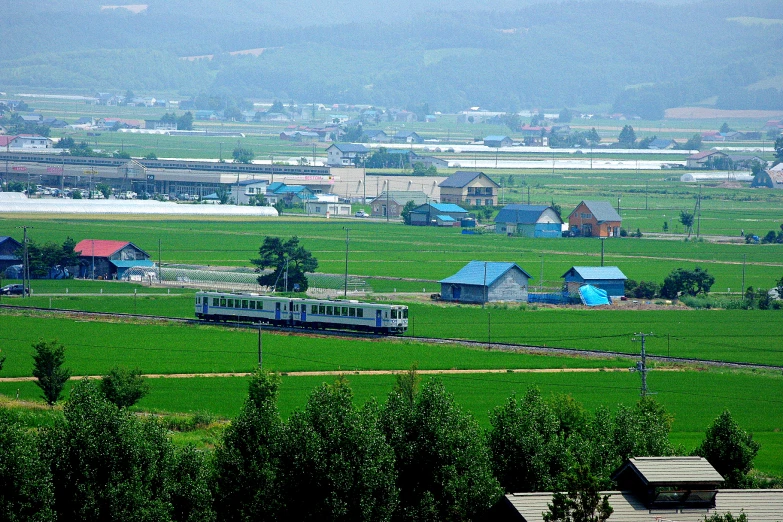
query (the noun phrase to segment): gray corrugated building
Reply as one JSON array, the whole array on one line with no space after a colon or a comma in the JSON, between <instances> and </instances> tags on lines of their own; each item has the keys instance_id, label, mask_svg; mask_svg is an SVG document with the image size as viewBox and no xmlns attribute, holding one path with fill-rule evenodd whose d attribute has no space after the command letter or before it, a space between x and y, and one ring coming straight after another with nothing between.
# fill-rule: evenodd
<instances>
[{"instance_id":1,"label":"gray corrugated building","mask_svg":"<svg viewBox=\"0 0 783 522\"><path fill-rule=\"evenodd\" d=\"M580 286L588 284L606 291L610 297L617 297L625 295L625 282L627 278L618 267L613 266L595 267L573 266L562 276L565 279L564 288L568 293L577 293Z\"/></svg>"},{"instance_id":2,"label":"gray corrugated building","mask_svg":"<svg viewBox=\"0 0 783 522\"><path fill-rule=\"evenodd\" d=\"M531 276L515 263L505 262L493 262L471 261L456 274L440 281L441 285L441 300L471 303L478 303L500 301L527 301L528 285Z\"/></svg>"}]
</instances>

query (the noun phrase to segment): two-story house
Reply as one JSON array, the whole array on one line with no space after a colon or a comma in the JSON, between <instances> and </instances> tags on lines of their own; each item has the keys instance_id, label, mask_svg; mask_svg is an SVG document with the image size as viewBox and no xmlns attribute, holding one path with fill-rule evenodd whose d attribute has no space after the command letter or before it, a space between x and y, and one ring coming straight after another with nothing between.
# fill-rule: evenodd
<instances>
[{"instance_id":1,"label":"two-story house","mask_svg":"<svg viewBox=\"0 0 783 522\"><path fill-rule=\"evenodd\" d=\"M482 172L476 171L457 171L451 176L439 184L440 190L440 201L443 203L449 203L480 206L496 206L498 203L498 189L501 187L494 181Z\"/></svg>"},{"instance_id":2,"label":"two-story house","mask_svg":"<svg viewBox=\"0 0 783 522\"><path fill-rule=\"evenodd\" d=\"M334 143L326 149L327 155L327 166L354 166L362 162L371 150L360 144L340 143Z\"/></svg>"}]
</instances>

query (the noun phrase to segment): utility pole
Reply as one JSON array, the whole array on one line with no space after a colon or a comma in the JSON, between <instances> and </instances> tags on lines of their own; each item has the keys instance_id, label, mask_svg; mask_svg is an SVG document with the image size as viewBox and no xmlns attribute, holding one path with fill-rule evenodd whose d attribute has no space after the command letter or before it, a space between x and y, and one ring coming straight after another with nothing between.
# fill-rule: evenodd
<instances>
[{"instance_id":1,"label":"utility pole","mask_svg":"<svg viewBox=\"0 0 783 522\"><path fill-rule=\"evenodd\" d=\"M28 241L27 234L27 230L34 228L31 226L23 225L15 228L22 228L24 233L23 238L23 277L23 290L22 294L23 298L28 297L29 285L30 279L29 264Z\"/></svg>"},{"instance_id":2,"label":"utility pole","mask_svg":"<svg viewBox=\"0 0 783 522\"><path fill-rule=\"evenodd\" d=\"M648 188L649 180L646 180L645 183L645 210L648 210Z\"/></svg>"},{"instance_id":3,"label":"utility pole","mask_svg":"<svg viewBox=\"0 0 783 522\"><path fill-rule=\"evenodd\" d=\"M158 252L159 256L158 269L158 281L159 285L162 282L161 277L161 240L159 237L158 244Z\"/></svg>"},{"instance_id":4,"label":"utility pole","mask_svg":"<svg viewBox=\"0 0 783 522\"><path fill-rule=\"evenodd\" d=\"M483 290L482 309L483 307L484 309L487 298L487 289L486 285L487 271L487 263L485 260L484 265L484 269L483 286Z\"/></svg>"},{"instance_id":5,"label":"utility pole","mask_svg":"<svg viewBox=\"0 0 783 522\"><path fill-rule=\"evenodd\" d=\"M347 297L348 268L349 241L349 228L343 227L346 233L345 246L346 247L345 254L345 269L344 290L344 296ZM387 210L388 213L388 207Z\"/></svg>"},{"instance_id":6,"label":"utility pole","mask_svg":"<svg viewBox=\"0 0 783 522\"><path fill-rule=\"evenodd\" d=\"M646 365L646 337L655 335L653 334L638 333L634 336L638 336L633 339L634 342L641 342L641 360L637 363L636 367L631 369L631 371L635 371L641 373L641 387L640 394L642 398L646 397L649 393L646 377L648 371L649 371Z\"/></svg>"},{"instance_id":7,"label":"utility pole","mask_svg":"<svg viewBox=\"0 0 783 522\"><path fill-rule=\"evenodd\" d=\"M604 250L605 238L602 237L601 240L601 265L599 266L603 267L604 265Z\"/></svg>"},{"instance_id":8,"label":"utility pole","mask_svg":"<svg viewBox=\"0 0 783 522\"><path fill-rule=\"evenodd\" d=\"M700 233L700 217L701 211L700 213L701 207L700 209L701 191L701 183L699 186L699 191L697 199L697 231L696 235L698 240Z\"/></svg>"},{"instance_id":9,"label":"utility pole","mask_svg":"<svg viewBox=\"0 0 783 522\"><path fill-rule=\"evenodd\" d=\"M743 254L742 276L742 293L744 296L745 288L745 274L746 258L746 254Z\"/></svg>"}]
</instances>

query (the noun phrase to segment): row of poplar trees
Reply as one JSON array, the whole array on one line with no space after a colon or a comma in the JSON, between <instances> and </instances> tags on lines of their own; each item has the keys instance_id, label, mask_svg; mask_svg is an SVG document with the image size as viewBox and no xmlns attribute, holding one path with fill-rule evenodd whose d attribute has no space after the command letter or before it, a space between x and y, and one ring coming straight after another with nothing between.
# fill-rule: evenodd
<instances>
[{"instance_id":1,"label":"row of poplar trees","mask_svg":"<svg viewBox=\"0 0 783 522\"><path fill-rule=\"evenodd\" d=\"M96 520L143 521L237 521L290 520L400 521L481 520L505 492L568 490L573 485L574 469L589 473L593 490L611 488L610 473L628 457L678 454L668 441L672 419L655 400L643 399L631 408L621 406L613 412L603 407L590 414L569 396L542 397L536 389L510 399L491 413L491 430L482 430L472 416L460 409L439 379L430 379L422 387L415 369L399 376L384 405L372 400L357 408L349 384L343 379L313 389L304 408L283 421L277 407L280 376L259 369L250 379L248 395L239 414L223 432L221 441L211 452L173 445L163 424L153 416L135 414L109 400L99 385L85 379L74 386L61 417L32 431L12 409L0 408L0 521ZM759 445L744 434L747 461L724 463L732 469L717 469L742 485ZM716 446L711 431L697 451L711 459L725 448ZM725 413L712 429L740 430Z\"/></svg>"}]
</instances>

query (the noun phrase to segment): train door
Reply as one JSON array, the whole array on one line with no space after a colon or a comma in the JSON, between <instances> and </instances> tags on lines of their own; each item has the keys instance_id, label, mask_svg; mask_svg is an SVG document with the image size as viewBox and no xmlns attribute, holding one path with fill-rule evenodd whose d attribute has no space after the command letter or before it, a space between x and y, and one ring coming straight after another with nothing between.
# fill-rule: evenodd
<instances>
[{"instance_id":1,"label":"train door","mask_svg":"<svg viewBox=\"0 0 783 522\"><path fill-rule=\"evenodd\" d=\"M275 305L275 320L278 320L278 322L281 318L281 304L280 302L276 302Z\"/></svg>"},{"instance_id":2,"label":"train door","mask_svg":"<svg viewBox=\"0 0 783 522\"><path fill-rule=\"evenodd\" d=\"M382 327L382 311L380 310L376 310L376 327Z\"/></svg>"},{"instance_id":3,"label":"train door","mask_svg":"<svg viewBox=\"0 0 783 522\"><path fill-rule=\"evenodd\" d=\"M209 298L207 297L202 297L203 308L202 310L203 314L208 314L208 304Z\"/></svg>"},{"instance_id":4,"label":"train door","mask_svg":"<svg viewBox=\"0 0 783 522\"><path fill-rule=\"evenodd\" d=\"M306 322L306 310L307 306L305 303L301 303L303 304L300 304L300 320L302 323Z\"/></svg>"}]
</instances>

